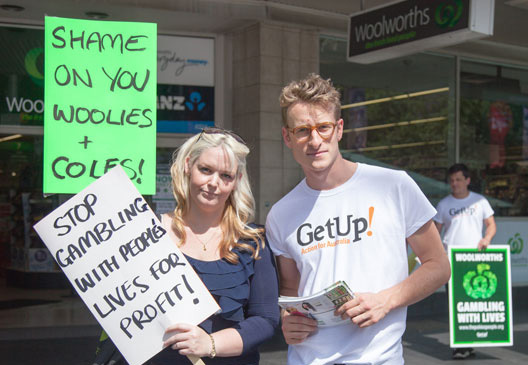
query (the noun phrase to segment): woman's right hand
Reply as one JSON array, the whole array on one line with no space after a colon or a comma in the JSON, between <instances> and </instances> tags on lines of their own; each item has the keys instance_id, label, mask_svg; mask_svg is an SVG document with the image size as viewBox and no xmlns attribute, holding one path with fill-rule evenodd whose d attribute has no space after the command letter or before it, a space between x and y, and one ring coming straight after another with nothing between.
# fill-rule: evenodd
<instances>
[{"instance_id":1,"label":"woman's right hand","mask_svg":"<svg viewBox=\"0 0 528 365\"><path fill-rule=\"evenodd\" d=\"M317 329L317 322L313 319L304 316L292 314L283 309L281 316L282 316L282 328L283 334L287 344L297 344L303 342L310 334L314 333Z\"/></svg>"},{"instance_id":2,"label":"woman's right hand","mask_svg":"<svg viewBox=\"0 0 528 365\"><path fill-rule=\"evenodd\" d=\"M165 332L171 336L164 342L163 346L166 347L170 346L174 350L178 350L180 354L185 356L192 355L199 357L206 357L210 355L212 350L212 342L209 334L199 327L192 325L183 323L179 323L168 327Z\"/></svg>"}]
</instances>

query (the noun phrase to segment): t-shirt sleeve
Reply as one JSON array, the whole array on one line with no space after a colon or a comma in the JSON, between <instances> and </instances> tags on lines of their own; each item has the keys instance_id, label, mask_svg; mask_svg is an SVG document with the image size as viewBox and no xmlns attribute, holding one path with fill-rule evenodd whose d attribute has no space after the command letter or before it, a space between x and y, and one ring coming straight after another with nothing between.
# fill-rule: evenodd
<instances>
[{"instance_id":1,"label":"t-shirt sleeve","mask_svg":"<svg viewBox=\"0 0 528 365\"><path fill-rule=\"evenodd\" d=\"M400 187L402 204L406 230L405 235L406 238L410 236L436 215L436 211L413 179L406 173L402 172L403 176Z\"/></svg>"},{"instance_id":2,"label":"t-shirt sleeve","mask_svg":"<svg viewBox=\"0 0 528 365\"><path fill-rule=\"evenodd\" d=\"M235 325L235 329L239 332L243 342L243 355L255 350L261 344L272 337L279 324L278 287L278 281L273 257L267 243L264 248L260 251L260 259L254 261L254 274L251 279L250 288L250 293L247 306L245 312L247 318Z\"/></svg>"},{"instance_id":3,"label":"t-shirt sleeve","mask_svg":"<svg viewBox=\"0 0 528 365\"><path fill-rule=\"evenodd\" d=\"M279 227L275 220L275 216L273 208L272 209L267 216L266 223L266 237L269 243L270 247L272 251L275 256L283 256L288 258L292 258L290 254L289 254L284 246L285 242L281 239Z\"/></svg>"},{"instance_id":4,"label":"t-shirt sleeve","mask_svg":"<svg viewBox=\"0 0 528 365\"><path fill-rule=\"evenodd\" d=\"M445 224L444 223L442 216L442 202L439 202L436 208L437 212L433 218L434 221L441 224Z\"/></svg>"},{"instance_id":5,"label":"t-shirt sleeve","mask_svg":"<svg viewBox=\"0 0 528 365\"><path fill-rule=\"evenodd\" d=\"M491 206L488 200L484 197L483 196L482 201L483 213L484 219L490 218L490 217L494 215L494 211Z\"/></svg>"}]
</instances>

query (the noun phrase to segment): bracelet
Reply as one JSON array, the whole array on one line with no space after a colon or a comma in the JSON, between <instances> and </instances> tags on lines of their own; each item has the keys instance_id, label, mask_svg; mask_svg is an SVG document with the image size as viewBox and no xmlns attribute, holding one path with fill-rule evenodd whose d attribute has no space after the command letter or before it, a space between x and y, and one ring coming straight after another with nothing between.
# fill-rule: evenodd
<instances>
[{"instance_id":1,"label":"bracelet","mask_svg":"<svg viewBox=\"0 0 528 365\"><path fill-rule=\"evenodd\" d=\"M216 356L216 352L215 343L213 336L210 334L208 334L211 340L211 347L212 345L211 351L209 355L210 358L214 358Z\"/></svg>"}]
</instances>

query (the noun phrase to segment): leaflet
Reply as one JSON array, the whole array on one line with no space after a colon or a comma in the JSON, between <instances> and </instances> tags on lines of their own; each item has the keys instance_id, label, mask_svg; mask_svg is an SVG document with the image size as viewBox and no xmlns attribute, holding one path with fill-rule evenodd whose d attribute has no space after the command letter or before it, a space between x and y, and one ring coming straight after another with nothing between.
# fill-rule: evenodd
<instances>
[{"instance_id":1,"label":"leaflet","mask_svg":"<svg viewBox=\"0 0 528 365\"><path fill-rule=\"evenodd\" d=\"M294 315L303 316L316 320L319 327L325 327L348 323L348 320L344 320L339 316L334 315L335 309L355 297L345 281L338 281L325 289L312 295L303 297L297 297L279 296L279 306Z\"/></svg>"}]
</instances>

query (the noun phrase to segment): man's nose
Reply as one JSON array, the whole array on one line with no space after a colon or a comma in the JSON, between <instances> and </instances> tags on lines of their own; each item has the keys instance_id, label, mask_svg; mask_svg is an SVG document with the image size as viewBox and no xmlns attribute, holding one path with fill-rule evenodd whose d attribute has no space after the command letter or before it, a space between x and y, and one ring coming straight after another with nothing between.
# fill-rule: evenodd
<instances>
[{"instance_id":1,"label":"man's nose","mask_svg":"<svg viewBox=\"0 0 528 365\"><path fill-rule=\"evenodd\" d=\"M309 137L309 143L314 146L318 146L322 141L322 139L317 130L316 128L312 129Z\"/></svg>"}]
</instances>

